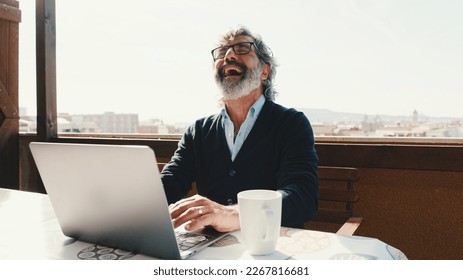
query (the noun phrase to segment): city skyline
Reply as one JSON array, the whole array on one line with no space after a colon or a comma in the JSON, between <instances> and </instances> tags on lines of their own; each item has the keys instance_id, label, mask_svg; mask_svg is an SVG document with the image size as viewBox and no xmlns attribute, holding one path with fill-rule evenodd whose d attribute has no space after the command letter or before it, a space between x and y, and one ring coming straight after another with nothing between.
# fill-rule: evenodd
<instances>
[{"instance_id":1,"label":"city skyline","mask_svg":"<svg viewBox=\"0 0 463 280\"><path fill-rule=\"evenodd\" d=\"M57 1L57 73L58 111L73 113L99 113L109 111L121 113L137 113L144 118L161 118L171 122L185 120L192 121L203 116L217 113L220 96L213 78L210 50L214 47L219 35L237 25L242 24L259 33L272 49L279 64L276 77L277 102L287 107L328 109L336 111L375 115L380 114L407 115L414 110L429 116L463 118L458 100L463 92L463 57L460 50L463 43L463 8L459 1L336 1L239 1L226 9L216 1L134 1L128 6L125 2L101 1ZM34 0L24 0L19 3L23 13L20 34L20 105L35 114L35 85L33 40ZM256 10L267 16L266 21L255 15Z\"/></svg>"},{"instance_id":2,"label":"city skyline","mask_svg":"<svg viewBox=\"0 0 463 280\"><path fill-rule=\"evenodd\" d=\"M315 136L344 136L369 137L463 137L462 119L431 118L414 111L410 116L369 115L337 112L329 110L312 109L302 108L301 111L310 119ZM147 120L139 119L138 114L120 114L113 112L106 112L102 114L79 114L75 115L64 113L57 115L58 132L65 133L84 133L137 134L182 134L192 122L174 123L165 122L161 119L151 119ZM20 132L36 133L36 119L32 116L23 116L20 121Z\"/></svg>"}]
</instances>

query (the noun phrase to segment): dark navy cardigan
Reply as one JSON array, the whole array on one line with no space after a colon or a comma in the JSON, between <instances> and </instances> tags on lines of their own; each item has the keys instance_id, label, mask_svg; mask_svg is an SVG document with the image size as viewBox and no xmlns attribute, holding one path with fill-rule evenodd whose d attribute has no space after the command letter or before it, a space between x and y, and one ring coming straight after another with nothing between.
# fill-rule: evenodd
<instances>
[{"instance_id":1,"label":"dark navy cardigan","mask_svg":"<svg viewBox=\"0 0 463 280\"><path fill-rule=\"evenodd\" d=\"M252 189L267 189L278 190L283 193L282 220L282 225L292 227L302 227L304 222L314 217L318 207L318 187L317 166L318 159L315 151L312 127L304 114L293 109L288 109L267 99L250 133L243 144L234 162L232 162L222 123L222 116L219 114L198 120L185 132L171 161L164 169L161 174L168 202L173 203L184 197L191 188L192 183L196 182L197 190L199 194L221 204L227 205L237 203L237 193L243 190Z\"/></svg>"}]
</instances>

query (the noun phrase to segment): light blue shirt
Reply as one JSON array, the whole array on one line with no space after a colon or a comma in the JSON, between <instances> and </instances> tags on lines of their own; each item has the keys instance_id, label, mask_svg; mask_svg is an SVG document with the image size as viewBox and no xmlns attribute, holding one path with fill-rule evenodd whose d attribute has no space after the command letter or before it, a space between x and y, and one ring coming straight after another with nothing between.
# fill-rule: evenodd
<instances>
[{"instance_id":1,"label":"light blue shirt","mask_svg":"<svg viewBox=\"0 0 463 280\"><path fill-rule=\"evenodd\" d=\"M225 107L221 109L221 114L223 118L223 124L226 138L227 142L231 155L231 159L233 162L247 137L252 129L259 114L265 102L265 98L262 94L255 102L251 107L248 112L247 116L245 120L241 126L235 139L234 136L234 125L227 112Z\"/></svg>"}]
</instances>

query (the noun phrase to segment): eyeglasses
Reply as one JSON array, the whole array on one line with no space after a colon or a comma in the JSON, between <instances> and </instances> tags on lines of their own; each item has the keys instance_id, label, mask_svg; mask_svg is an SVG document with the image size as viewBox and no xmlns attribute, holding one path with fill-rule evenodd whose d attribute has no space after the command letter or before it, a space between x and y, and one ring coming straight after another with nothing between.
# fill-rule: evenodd
<instances>
[{"instance_id":1,"label":"eyeglasses","mask_svg":"<svg viewBox=\"0 0 463 280\"><path fill-rule=\"evenodd\" d=\"M214 60L215 61L218 59L223 59L227 53L228 49L232 48L235 54L239 55L243 55L248 54L251 50L252 46L256 47L254 42L242 42L232 45L219 47L212 50L211 53Z\"/></svg>"}]
</instances>

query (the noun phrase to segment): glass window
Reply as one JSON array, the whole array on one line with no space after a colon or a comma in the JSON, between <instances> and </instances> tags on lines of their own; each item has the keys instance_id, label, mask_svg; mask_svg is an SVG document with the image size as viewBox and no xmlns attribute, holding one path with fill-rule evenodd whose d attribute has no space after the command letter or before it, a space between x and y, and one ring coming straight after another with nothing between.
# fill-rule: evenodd
<instances>
[{"instance_id":1,"label":"glass window","mask_svg":"<svg viewBox=\"0 0 463 280\"><path fill-rule=\"evenodd\" d=\"M60 124L69 131L86 131L116 133L181 133L186 126L198 118L219 112L220 95L213 78L211 50L215 48L219 35L240 24L261 35L272 50L279 63L276 76L277 102L288 107L294 107L305 112L311 121L318 136L334 136L463 137L461 100L463 89L463 57L460 52L463 47L463 7L459 1L366 1L362 0L342 1L266 1L174 0L152 1L81 0L77 1L56 1L58 111L62 119ZM27 109L27 115L35 115L34 34L35 0L21 0L20 5L23 15L20 40L20 106Z\"/></svg>"}]
</instances>

